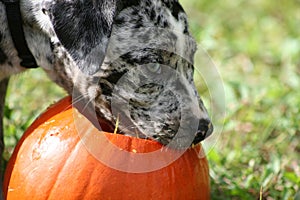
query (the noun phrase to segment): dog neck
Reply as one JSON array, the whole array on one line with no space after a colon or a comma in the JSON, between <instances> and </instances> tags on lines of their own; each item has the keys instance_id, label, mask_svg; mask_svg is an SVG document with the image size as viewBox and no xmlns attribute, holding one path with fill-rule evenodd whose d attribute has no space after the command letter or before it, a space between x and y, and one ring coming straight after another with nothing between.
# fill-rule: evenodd
<instances>
[{"instance_id":1,"label":"dog neck","mask_svg":"<svg viewBox=\"0 0 300 200\"><path fill-rule=\"evenodd\" d=\"M53 68L53 51L51 48L51 38L49 35L52 29L52 26L49 19L42 14L42 10L41 5L38 4L38 1L25 1L27 3L21 2L20 6L21 8L23 33L28 45L28 48L34 57L37 65L42 67L46 70L51 71ZM6 7L2 1L0 1L0 65L0 81L4 78L21 72L27 69L23 66L21 66L22 59L18 56L18 52L14 44L8 22Z\"/></svg>"},{"instance_id":2,"label":"dog neck","mask_svg":"<svg viewBox=\"0 0 300 200\"><path fill-rule=\"evenodd\" d=\"M24 33L20 8L20 4L19 0L12 1L10 0L1 0L4 5L5 5L7 18L8 25L11 36L15 47L18 53L19 58L22 60L20 64L22 66L26 68L36 68L38 67L34 58L28 47L27 43L25 39Z\"/></svg>"},{"instance_id":3,"label":"dog neck","mask_svg":"<svg viewBox=\"0 0 300 200\"><path fill-rule=\"evenodd\" d=\"M20 64L21 61L14 46L10 33L8 26L5 7L3 3L0 0L0 25L1 23L0 30L0 71L1 69L0 77L0 81L6 77L16 73L19 73L25 70L25 68L21 67Z\"/></svg>"}]
</instances>

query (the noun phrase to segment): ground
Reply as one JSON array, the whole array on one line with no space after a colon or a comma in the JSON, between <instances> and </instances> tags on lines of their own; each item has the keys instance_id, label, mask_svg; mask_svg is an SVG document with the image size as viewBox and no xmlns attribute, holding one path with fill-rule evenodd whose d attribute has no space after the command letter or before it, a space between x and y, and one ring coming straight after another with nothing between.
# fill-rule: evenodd
<instances>
[{"instance_id":1,"label":"ground","mask_svg":"<svg viewBox=\"0 0 300 200\"><path fill-rule=\"evenodd\" d=\"M286 1L282 3L278 1L258 0L250 1L240 0L236 1L198 0L181 0L183 6L188 14L192 32L200 46L207 51L220 74L226 97L224 101L226 110L226 117L215 121L216 127L223 128L213 147L207 153L210 164L211 186L212 199L274 199L292 200L300 189L300 94L299 90L300 86L300 14L299 9L300 1ZM25 130L39 114L51 104L66 94L54 84L49 81L41 70L32 70L12 78L10 83L5 114L5 134L6 149L5 156L7 160L17 141ZM206 88L196 76L199 89L209 107L214 100L209 97L210 92L215 89L210 85ZM196 66L201 68L200 58L196 56Z\"/></svg>"}]
</instances>

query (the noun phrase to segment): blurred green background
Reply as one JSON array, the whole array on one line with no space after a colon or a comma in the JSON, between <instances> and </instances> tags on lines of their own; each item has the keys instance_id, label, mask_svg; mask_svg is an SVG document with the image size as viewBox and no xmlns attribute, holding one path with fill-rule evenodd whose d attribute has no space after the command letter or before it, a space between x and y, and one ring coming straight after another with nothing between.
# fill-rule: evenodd
<instances>
[{"instance_id":1,"label":"blurred green background","mask_svg":"<svg viewBox=\"0 0 300 200\"><path fill-rule=\"evenodd\" d=\"M226 96L226 115L224 124L220 121L216 121L216 126L221 126L223 130L214 147L207 153L210 165L212 199L274 199L293 200L300 188L300 73L300 0L279 1L259 0L248 1L242 0L229 1L205 0L180 0L189 17L190 29L200 46L206 50L217 67L222 78ZM66 94L46 77L42 70L37 68L11 78L5 112L5 137L6 149L4 157L8 160L14 146L24 131L43 110ZM210 87L198 88L209 108L211 100L209 96Z\"/></svg>"}]
</instances>

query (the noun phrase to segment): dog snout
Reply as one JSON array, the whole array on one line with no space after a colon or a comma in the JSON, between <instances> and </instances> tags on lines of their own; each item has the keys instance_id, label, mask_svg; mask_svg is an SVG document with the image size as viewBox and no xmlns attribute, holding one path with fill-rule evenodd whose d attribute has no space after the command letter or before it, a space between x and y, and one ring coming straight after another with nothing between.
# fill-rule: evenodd
<instances>
[{"instance_id":1,"label":"dog snout","mask_svg":"<svg viewBox=\"0 0 300 200\"><path fill-rule=\"evenodd\" d=\"M208 119L200 119L199 122L198 129L196 133L196 135L194 139L193 144L196 144L200 142L212 134L213 130L213 126L211 121Z\"/></svg>"}]
</instances>

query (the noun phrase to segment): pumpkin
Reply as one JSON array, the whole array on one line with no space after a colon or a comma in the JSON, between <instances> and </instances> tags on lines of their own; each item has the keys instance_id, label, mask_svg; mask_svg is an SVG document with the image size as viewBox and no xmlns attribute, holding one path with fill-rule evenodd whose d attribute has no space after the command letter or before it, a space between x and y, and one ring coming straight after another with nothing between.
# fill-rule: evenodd
<instances>
[{"instance_id":1,"label":"pumpkin","mask_svg":"<svg viewBox=\"0 0 300 200\"><path fill-rule=\"evenodd\" d=\"M122 199L126 200L155 199L195 199L204 200L209 199L210 193L208 163L200 144L181 153L177 150L161 150L165 147L155 141L99 131L83 116L72 106L71 97L66 97L46 110L28 129L24 134L17 145L8 164L4 179L3 191L7 200L17 200L24 199L37 200L56 199L65 200ZM78 134L79 129L83 132L88 132L85 136ZM143 157L155 152L154 157ZM157 156L166 153L163 157ZM76 123L75 118L80 119Z\"/></svg>"}]
</instances>

